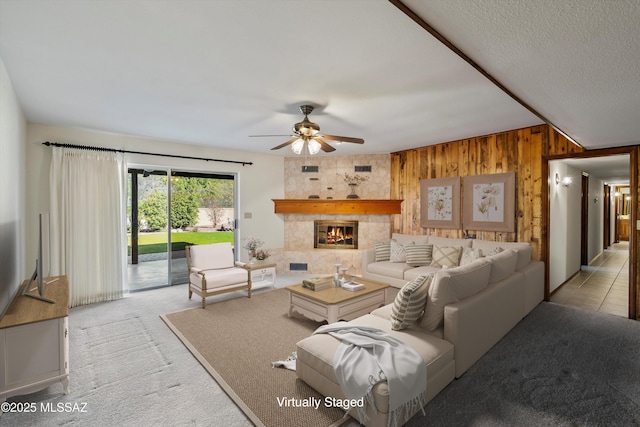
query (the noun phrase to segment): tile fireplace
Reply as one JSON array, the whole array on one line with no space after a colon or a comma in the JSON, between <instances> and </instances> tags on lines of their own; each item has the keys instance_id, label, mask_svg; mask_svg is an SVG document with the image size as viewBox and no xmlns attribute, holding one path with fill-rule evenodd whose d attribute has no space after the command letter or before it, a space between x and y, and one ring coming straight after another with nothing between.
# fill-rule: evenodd
<instances>
[{"instance_id":1,"label":"tile fireplace","mask_svg":"<svg viewBox=\"0 0 640 427\"><path fill-rule=\"evenodd\" d=\"M314 248L321 249L358 249L358 221L334 220L314 220Z\"/></svg>"}]
</instances>

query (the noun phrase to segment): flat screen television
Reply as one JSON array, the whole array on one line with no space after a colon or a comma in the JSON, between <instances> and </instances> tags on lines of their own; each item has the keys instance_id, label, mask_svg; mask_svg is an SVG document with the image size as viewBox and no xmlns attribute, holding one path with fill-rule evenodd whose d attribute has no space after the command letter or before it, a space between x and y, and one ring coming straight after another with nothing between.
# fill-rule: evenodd
<instances>
[{"instance_id":1,"label":"flat screen television","mask_svg":"<svg viewBox=\"0 0 640 427\"><path fill-rule=\"evenodd\" d=\"M48 214L39 214L38 250L35 270L30 279L22 294L34 298L50 303L55 303L55 301L48 298L44 297L44 286L45 282L44 278L45 266L47 271L49 266L49 218Z\"/></svg>"}]
</instances>

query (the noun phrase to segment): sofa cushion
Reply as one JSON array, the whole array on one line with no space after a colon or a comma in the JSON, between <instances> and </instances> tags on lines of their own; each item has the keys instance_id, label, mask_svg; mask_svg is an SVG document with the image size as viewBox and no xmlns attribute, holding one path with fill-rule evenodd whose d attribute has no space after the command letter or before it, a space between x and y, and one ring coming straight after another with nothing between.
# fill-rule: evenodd
<instances>
[{"instance_id":1,"label":"sofa cushion","mask_svg":"<svg viewBox=\"0 0 640 427\"><path fill-rule=\"evenodd\" d=\"M432 261L432 255L433 245L429 244L405 244L406 262L407 264L413 267L417 267L426 265L430 265Z\"/></svg>"},{"instance_id":2,"label":"sofa cushion","mask_svg":"<svg viewBox=\"0 0 640 427\"><path fill-rule=\"evenodd\" d=\"M507 249L497 254L487 257L492 263L491 273L489 279L489 283L494 283L505 279L511 275L516 270L517 258L517 252L511 249Z\"/></svg>"},{"instance_id":3,"label":"sofa cushion","mask_svg":"<svg viewBox=\"0 0 640 427\"><path fill-rule=\"evenodd\" d=\"M468 248L464 248L461 256L460 263L458 264L462 265L460 266L469 264L474 261L482 257L483 255L481 250L480 249Z\"/></svg>"},{"instance_id":4,"label":"sofa cushion","mask_svg":"<svg viewBox=\"0 0 640 427\"><path fill-rule=\"evenodd\" d=\"M419 329L406 329L399 331L392 330L390 320L368 314L357 318L348 323L355 325L362 325L380 329L415 349L422 357L427 367L427 378L434 376L448 365L454 358L454 347L450 342L427 333ZM318 334L305 338L297 343L297 358L334 383L338 384L333 366L333 359L336 351L341 342L329 334Z\"/></svg>"},{"instance_id":5,"label":"sofa cushion","mask_svg":"<svg viewBox=\"0 0 640 427\"><path fill-rule=\"evenodd\" d=\"M433 249L431 266L438 267L455 267L459 265L460 256L462 248L458 246L442 246L434 245Z\"/></svg>"},{"instance_id":6,"label":"sofa cushion","mask_svg":"<svg viewBox=\"0 0 640 427\"><path fill-rule=\"evenodd\" d=\"M424 333L440 338L444 338L444 327L442 326L438 328L433 331L429 331L421 327L420 322L415 322L409 326L409 328L418 330ZM388 321L390 320L393 303L374 309L370 314L375 316L380 317Z\"/></svg>"},{"instance_id":7,"label":"sofa cushion","mask_svg":"<svg viewBox=\"0 0 640 427\"><path fill-rule=\"evenodd\" d=\"M407 269L404 273L404 280L410 281L416 278L421 275L432 273L435 273L443 267L434 267L429 264L429 265Z\"/></svg>"},{"instance_id":8,"label":"sofa cushion","mask_svg":"<svg viewBox=\"0 0 640 427\"><path fill-rule=\"evenodd\" d=\"M505 249L511 249L516 251L518 255L518 259L516 267L517 271L525 267L530 263L532 256L532 248L529 242L501 242L478 240L473 240L473 248L481 249L485 256L496 247L501 247Z\"/></svg>"},{"instance_id":9,"label":"sofa cushion","mask_svg":"<svg viewBox=\"0 0 640 427\"><path fill-rule=\"evenodd\" d=\"M440 270L436 273L429 289L425 312L421 321L421 326L427 330L432 331L438 327L443 322L445 306L459 301L475 294L487 287L489 278L491 271L491 260L481 258L473 263L455 268L450 269Z\"/></svg>"},{"instance_id":10,"label":"sofa cushion","mask_svg":"<svg viewBox=\"0 0 640 427\"><path fill-rule=\"evenodd\" d=\"M436 236L429 236L429 243L440 246L453 246L468 247L472 247L472 239L459 239L451 238Z\"/></svg>"},{"instance_id":11,"label":"sofa cushion","mask_svg":"<svg viewBox=\"0 0 640 427\"><path fill-rule=\"evenodd\" d=\"M394 240L391 240L390 245L390 262L397 262L406 263L406 253L404 244L402 244Z\"/></svg>"},{"instance_id":12,"label":"sofa cushion","mask_svg":"<svg viewBox=\"0 0 640 427\"><path fill-rule=\"evenodd\" d=\"M433 277L432 275L422 275L403 286L396 296L392 308L390 319L393 330L400 330L405 329L417 321L423 314L426 302L428 289Z\"/></svg>"},{"instance_id":13,"label":"sofa cushion","mask_svg":"<svg viewBox=\"0 0 640 427\"><path fill-rule=\"evenodd\" d=\"M404 279L404 275L406 270L412 269L413 268L405 263L396 263L389 261L385 261L381 262L377 262L369 264L367 268L368 273L399 279Z\"/></svg>"},{"instance_id":14,"label":"sofa cushion","mask_svg":"<svg viewBox=\"0 0 640 427\"><path fill-rule=\"evenodd\" d=\"M388 261L390 260L390 241L384 242L379 242L374 242L375 250L375 262Z\"/></svg>"},{"instance_id":15,"label":"sofa cushion","mask_svg":"<svg viewBox=\"0 0 640 427\"><path fill-rule=\"evenodd\" d=\"M391 238L401 244L407 244L411 243L424 244L430 243L428 239L432 236L424 235L413 235L409 234L393 233Z\"/></svg>"}]
</instances>

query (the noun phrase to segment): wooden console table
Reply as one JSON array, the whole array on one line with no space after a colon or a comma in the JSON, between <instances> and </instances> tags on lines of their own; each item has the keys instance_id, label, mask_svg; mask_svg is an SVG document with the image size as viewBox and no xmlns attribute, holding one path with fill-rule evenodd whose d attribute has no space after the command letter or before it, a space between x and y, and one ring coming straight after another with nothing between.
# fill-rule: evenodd
<instances>
[{"instance_id":1,"label":"wooden console table","mask_svg":"<svg viewBox=\"0 0 640 427\"><path fill-rule=\"evenodd\" d=\"M55 305L22 295L23 287L31 285L28 280L23 282L17 295L0 321L0 402L4 402L8 397L32 393L45 388L54 383L61 382L66 395L69 391L69 365L68 311L69 299L69 284L66 276L45 277L44 296L55 301Z\"/></svg>"}]
</instances>

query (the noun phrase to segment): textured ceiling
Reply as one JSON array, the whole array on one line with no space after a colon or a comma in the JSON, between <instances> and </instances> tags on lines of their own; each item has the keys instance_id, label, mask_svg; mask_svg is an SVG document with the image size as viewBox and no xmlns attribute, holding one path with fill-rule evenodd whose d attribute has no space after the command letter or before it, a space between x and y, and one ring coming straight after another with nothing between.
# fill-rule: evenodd
<instances>
[{"instance_id":1,"label":"textured ceiling","mask_svg":"<svg viewBox=\"0 0 640 427\"><path fill-rule=\"evenodd\" d=\"M640 144L640 0L486 0L480 1L458 0L434 1L406 0L406 4L496 79L579 143L587 148L592 148Z\"/></svg>"},{"instance_id":2,"label":"textured ceiling","mask_svg":"<svg viewBox=\"0 0 640 427\"><path fill-rule=\"evenodd\" d=\"M385 153L542 123L540 119L513 100L390 3L383 0L299 1L277 0L142 1L0 0L0 54L27 118L30 122L98 130L164 140L291 156L291 150L269 151L284 138L248 138L253 134L289 134L292 124L302 119L297 106L308 102L318 107L310 117L325 133L365 138L365 145L341 144L337 154ZM640 97L637 71L640 67L639 0L607 0L473 1L409 1L405 3L525 102L587 148L640 143Z\"/></svg>"}]
</instances>

